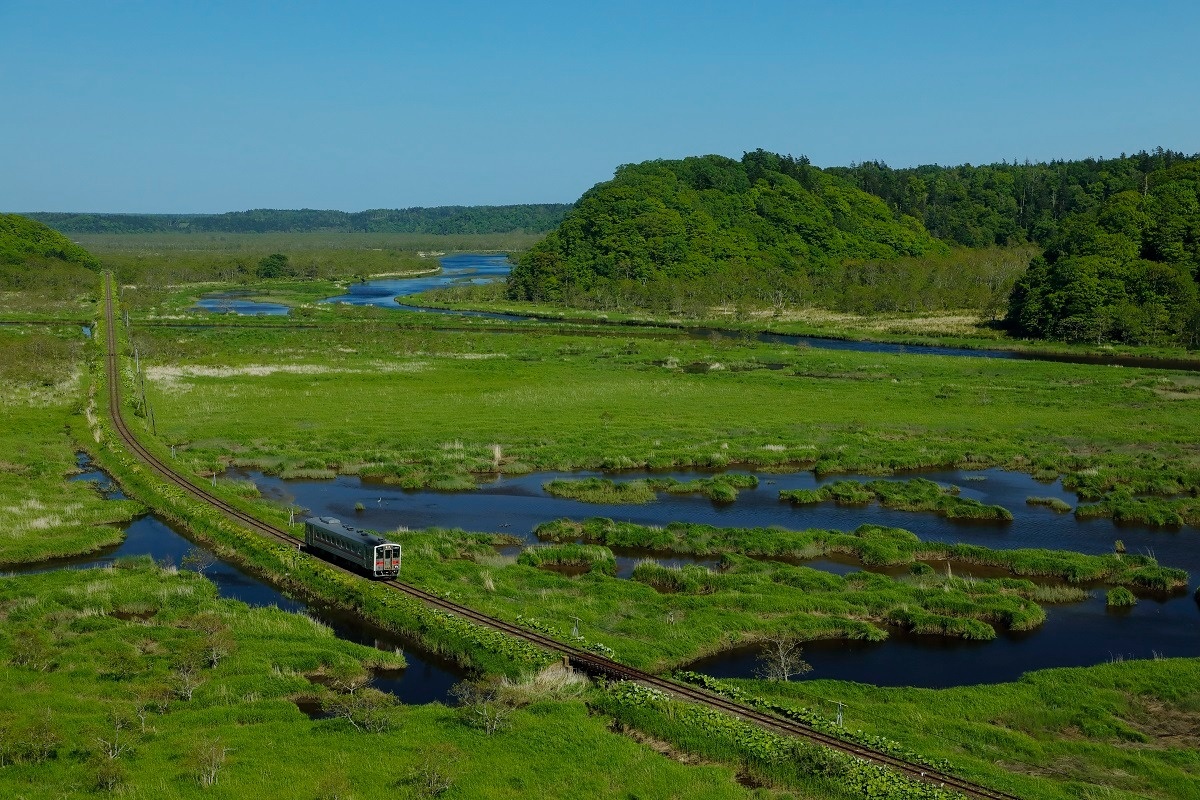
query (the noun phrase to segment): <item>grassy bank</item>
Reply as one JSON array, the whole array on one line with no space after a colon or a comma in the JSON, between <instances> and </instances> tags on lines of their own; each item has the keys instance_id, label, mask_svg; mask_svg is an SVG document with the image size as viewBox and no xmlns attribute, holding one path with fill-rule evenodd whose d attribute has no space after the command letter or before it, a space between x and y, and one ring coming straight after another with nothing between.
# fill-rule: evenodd
<instances>
[{"instance_id":1,"label":"grassy bank","mask_svg":"<svg viewBox=\"0 0 1200 800\"><path fill-rule=\"evenodd\" d=\"M678 494L699 494L717 502L734 502L737 498L739 489L758 487L758 478L752 475L728 473L709 478L699 478L684 482L673 478L653 478L621 482L599 478L590 478L574 480L558 479L543 484L545 492L553 496L600 504L639 504L653 502L659 493Z\"/></svg>"},{"instance_id":2,"label":"grassy bank","mask_svg":"<svg viewBox=\"0 0 1200 800\"><path fill-rule=\"evenodd\" d=\"M1157 497L1136 497L1127 491L1118 491L1102 499L1099 503L1078 505L1074 513L1079 519L1109 518L1119 523L1143 524L1148 526L1177 528L1185 525L1200 526L1200 496L1167 498Z\"/></svg>"},{"instance_id":3,"label":"grassy bank","mask_svg":"<svg viewBox=\"0 0 1200 800\"><path fill-rule=\"evenodd\" d=\"M792 738L770 732L712 710L673 699L656 690L631 683L621 683L610 687L593 701L595 706L622 722L694 754L724 760L735 759L744 762L751 777L758 780L800 787L827 798L890 798L894 800L952 800L963 797L957 793L903 777L898 773L881 766Z\"/></svg>"}]
</instances>

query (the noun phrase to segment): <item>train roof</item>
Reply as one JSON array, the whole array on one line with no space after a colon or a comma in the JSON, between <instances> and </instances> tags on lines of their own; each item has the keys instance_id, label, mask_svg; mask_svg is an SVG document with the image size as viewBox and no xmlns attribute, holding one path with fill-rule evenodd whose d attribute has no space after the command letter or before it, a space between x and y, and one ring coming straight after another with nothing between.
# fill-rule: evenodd
<instances>
[{"instance_id":1,"label":"train roof","mask_svg":"<svg viewBox=\"0 0 1200 800\"><path fill-rule=\"evenodd\" d=\"M344 524L341 520L328 516L321 517L309 517L304 520L305 524L309 524L342 538L362 542L373 546L384 544L391 544L388 540L382 537L376 532L358 528Z\"/></svg>"}]
</instances>

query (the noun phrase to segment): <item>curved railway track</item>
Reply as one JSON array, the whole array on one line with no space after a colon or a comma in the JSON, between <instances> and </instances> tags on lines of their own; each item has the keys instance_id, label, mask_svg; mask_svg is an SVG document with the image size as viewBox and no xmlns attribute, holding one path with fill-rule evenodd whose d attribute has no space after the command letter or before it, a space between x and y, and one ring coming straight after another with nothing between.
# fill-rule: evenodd
<instances>
[{"instance_id":1,"label":"curved railway track","mask_svg":"<svg viewBox=\"0 0 1200 800\"><path fill-rule=\"evenodd\" d=\"M911 778L982 800L1020 800L1014 796L823 733L798 722L764 713L695 687L671 681L624 665L452 602L397 580L388 580L380 582L434 607L537 645L567 659L571 665L589 674L637 682L685 700L713 708L776 733L802 738L872 763L889 767ZM112 296L112 276L106 278L106 365L110 414L116 432L125 446L167 482L184 490L196 500L219 510L229 519L264 537L293 546L300 546L296 538L254 517L201 488L174 470L141 444L125 423L120 408L120 374L116 345Z\"/></svg>"}]
</instances>

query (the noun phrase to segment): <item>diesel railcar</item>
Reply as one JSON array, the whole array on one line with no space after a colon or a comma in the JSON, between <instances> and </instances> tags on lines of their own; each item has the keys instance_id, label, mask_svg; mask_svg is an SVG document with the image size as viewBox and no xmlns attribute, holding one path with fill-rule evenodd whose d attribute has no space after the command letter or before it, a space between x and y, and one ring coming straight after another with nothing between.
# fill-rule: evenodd
<instances>
[{"instance_id":1,"label":"diesel railcar","mask_svg":"<svg viewBox=\"0 0 1200 800\"><path fill-rule=\"evenodd\" d=\"M330 555L365 571L375 577L397 577L401 562L401 546L386 540L376 533L346 525L336 518L325 516L304 519L305 544L309 549Z\"/></svg>"}]
</instances>

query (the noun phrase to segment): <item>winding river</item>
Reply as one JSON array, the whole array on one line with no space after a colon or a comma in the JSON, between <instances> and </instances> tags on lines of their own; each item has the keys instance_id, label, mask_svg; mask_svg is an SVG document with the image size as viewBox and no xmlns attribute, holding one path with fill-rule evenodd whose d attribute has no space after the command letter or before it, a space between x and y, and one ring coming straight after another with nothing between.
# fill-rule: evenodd
<instances>
[{"instance_id":1,"label":"winding river","mask_svg":"<svg viewBox=\"0 0 1200 800\"><path fill-rule=\"evenodd\" d=\"M461 283L484 283L506 277L512 267L505 254L457 254L440 258L441 269L439 273L405 278L387 278L351 284L346 294L327 298L321 302L386 308L409 313L432 313L529 323L563 324L561 320L476 311L458 311L403 305L395 299ZM1196 362L1178 359L1154 359L1131 356L1094 356L1085 354L1039 353L856 341L764 332L749 334L739 331L681 325L673 327L695 337L741 340L748 337L763 343L863 352L1045 361L1068 363L1098 364L1196 371L1198 367ZM287 315L287 306L254 300L253 293L234 291L207 294L197 302L197 307L207 311L248 315Z\"/></svg>"},{"instance_id":2,"label":"winding river","mask_svg":"<svg viewBox=\"0 0 1200 800\"><path fill-rule=\"evenodd\" d=\"M1028 496L1056 497L1074 504L1077 498L1058 483L1042 484L1023 473L1000 470L921 472L921 477L961 487L961 496L1006 507L1015 515L1012 522L953 522L935 514L898 511L873 504L861 508L834 505L795 506L777 499L780 489L809 488L855 475L817 479L810 471L787 474L761 473L757 489L743 490L733 503L715 503L703 497L664 494L655 502L643 505L599 505L552 497L541 488L549 479L593 477L600 473L546 473L494 479L465 494L406 490L348 475L329 480L288 480L233 468L225 476L254 482L266 497L377 529L441 527L519 535L533 544L533 527L545 520L599 516L649 525L683 521L733 527L819 528L849 530L866 523L903 527L928 540L969 543L1000 549L1038 547L1100 554L1112 552L1114 539L1122 539L1130 553L1154 554L1164 565L1188 570L1194 581L1200 574L1200 529L1169 530L1115 525L1109 520L1086 520L1024 503ZM1051 667L1086 666L1117 659L1200 655L1200 606L1190 592L1139 594L1140 602L1132 608L1107 609L1103 587L1093 587L1091 598L1082 602L1047 606L1047 621L1028 633L1003 631L992 642L972 642L950 637L918 636L895 630L886 642L827 641L810 643L805 650L815 678L836 678L877 684L939 687L1014 680L1026 671ZM756 666L756 651L742 648L697 662L695 668L717 676L751 676ZM618 550L618 578L627 578L638 560L649 557L669 566L695 562L715 568L717 560ZM863 568L851 558L824 558L806 562L806 566L842 574ZM653 473L688 481L700 472ZM612 476L623 480L647 477L648 473L630 472ZM955 574L970 574L972 569L955 566ZM880 570L902 575L906 568Z\"/></svg>"}]
</instances>

